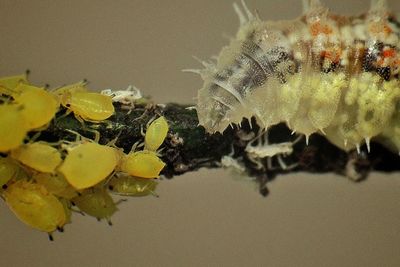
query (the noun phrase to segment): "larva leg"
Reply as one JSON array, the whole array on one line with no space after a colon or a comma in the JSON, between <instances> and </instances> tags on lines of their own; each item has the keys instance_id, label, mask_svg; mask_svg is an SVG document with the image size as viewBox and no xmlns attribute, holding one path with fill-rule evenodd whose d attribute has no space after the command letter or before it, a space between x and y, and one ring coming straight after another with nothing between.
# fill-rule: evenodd
<instances>
[{"instance_id":1,"label":"larva leg","mask_svg":"<svg viewBox=\"0 0 400 267\"><path fill-rule=\"evenodd\" d=\"M296 163L295 163L288 165L284 162L282 157L281 155L277 155L277 159L279 164L282 169L283 170L287 171L291 170L295 168L300 164Z\"/></svg>"}]
</instances>

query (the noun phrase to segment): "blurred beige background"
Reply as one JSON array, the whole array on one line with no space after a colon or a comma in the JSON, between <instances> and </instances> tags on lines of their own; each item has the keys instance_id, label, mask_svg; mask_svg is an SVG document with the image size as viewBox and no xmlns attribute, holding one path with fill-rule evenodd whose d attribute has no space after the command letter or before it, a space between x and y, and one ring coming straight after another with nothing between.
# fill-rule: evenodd
<instances>
[{"instance_id":1,"label":"blurred beige background","mask_svg":"<svg viewBox=\"0 0 400 267\"><path fill-rule=\"evenodd\" d=\"M250 182L234 180L227 170L202 170L162 182L158 191L160 198L131 199L120 206L120 211L113 217L114 227L109 227L105 222L99 223L93 218L74 215L72 224L67 226L64 234L55 233L55 242L49 242L46 235L30 229L17 220L4 204L0 201L0 266L268 266L400 266L400 174L374 174L364 183L354 184L345 178L334 175L317 175L301 174L282 176L268 185L272 194L267 198L262 198ZM87 78L92 88L98 90L111 87L118 89L134 84L159 102L177 101L191 103L201 83L200 78L179 71L184 68L199 67L192 54L204 59L217 53L227 41L223 34L232 35L237 31L238 21L232 9L232 0L216 1L56 1L0 0L0 76L18 74L29 68L32 72L31 81L40 84L48 83L54 86ZM289 0L280 1L248 0L248 6L259 11L261 18L274 20L295 18L301 11L301 1ZM360 13L368 8L369 1L325 0L332 11L348 14ZM390 4L393 10L400 12L400 1L392 0Z\"/></svg>"}]
</instances>

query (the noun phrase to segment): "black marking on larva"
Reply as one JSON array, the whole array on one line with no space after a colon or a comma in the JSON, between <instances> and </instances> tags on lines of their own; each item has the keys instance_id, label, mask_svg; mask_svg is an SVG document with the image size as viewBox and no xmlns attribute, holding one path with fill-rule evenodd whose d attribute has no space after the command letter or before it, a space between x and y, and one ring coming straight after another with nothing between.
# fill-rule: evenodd
<instances>
[{"instance_id":1,"label":"black marking on larva","mask_svg":"<svg viewBox=\"0 0 400 267\"><path fill-rule=\"evenodd\" d=\"M386 81L389 81L391 77L391 71L390 67L380 67L376 68L376 71L379 75L381 77Z\"/></svg>"},{"instance_id":2,"label":"black marking on larva","mask_svg":"<svg viewBox=\"0 0 400 267\"><path fill-rule=\"evenodd\" d=\"M374 72L376 73L386 81L389 81L392 77L396 79L396 75L392 75L392 71L391 67L387 66L383 67L377 66L378 57L382 57L383 55L383 50L386 48L394 49L398 50L396 46L388 44L386 44L382 42L379 42L375 44L367 51L366 50L363 59L363 71L368 72Z\"/></svg>"},{"instance_id":3,"label":"black marking on larva","mask_svg":"<svg viewBox=\"0 0 400 267\"><path fill-rule=\"evenodd\" d=\"M263 85L268 78L273 77L277 78L282 83L286 83L285 74L289 70L281 70L277 68L279 64L289 60L291 58L287 52L285 51L283 47L274 47L268 51L263 51L258 45L253 42L245 42L242 46L242 54L253 62L253 63L249 69L250 73L247 75L251 76L254 82L252 86L249 85L248 88L250 90L254 87Z\"/></svg>"}]
</instances>

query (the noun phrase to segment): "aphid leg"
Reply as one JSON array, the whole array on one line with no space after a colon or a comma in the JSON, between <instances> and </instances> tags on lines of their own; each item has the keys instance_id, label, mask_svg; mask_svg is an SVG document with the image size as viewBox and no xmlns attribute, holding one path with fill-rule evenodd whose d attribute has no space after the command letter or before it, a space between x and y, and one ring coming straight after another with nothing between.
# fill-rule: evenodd
<instances>
[{"instance_id":1,"label":"aphid leg","mask_svg":"<svg viewBox=\"0 0 400 267\"><path fill-rule=\"evenodd\" d=\"M259 191L261 194L261 195L265 197L266 196L269 194L269 190L268 190L267 186L266 186L269 181L269 178L267 174L263 174L263 175L257 178L257 180L259 184Z\"/></svg>"},{"instance_id":2,"label":"aphid leg","mask_svg":"<svg viewBox=\"0 0 400 267\"><path fill-rule=\"evenodd\" d=\"M120 136L122 132L122 129L116 136L116 137L107 143L106 146L108 146L119 149L120 148L116 146L116 141L117 143L118 139Z\"/></svg>"},{"instance_id":3,"label":"aphid leg","mask_svg":"<svg viewBox=\"0 0 400 267\"><path fill-rule=\"evenodd\" d=\"M71 206L70 210L73 212L78 213L83 216L86 216L84 212L73 208Z\"/></svg>"},{"instance_id":4,"label":"aphid leg","mask_svg":"<svg viewBox=\"0 0 400 267\"><path fill-rule=\"evenodd\" d=\"M129 153L135 152L136 149L144 145L144 143L142 142L136 141L138 142L136 142L133 144Z\"/></svg>"},{"instance_id":5,"label":"aphid leg","mask_svg":"<svg viewBox=\"0 0 400 267\"><path fill-rule=\"evenodd\" d=\"M164 147L163 147L159 149L154 153L159 157L163 156L162 155L161 152L166 148Z\"/></svg>"},{"instance_id":6,"label":"aphid leg","mask_svg":"<svg viewBox=\"0 0 400 267\"><path fill-rule=\"evenodd\" d=\"M95 120L85 119L86 122L90 122L97 125L100 124L106 124L106 128L112 128L113 126L112 122L111 122L108 120L97 121Z\"/></svg>"},{"instance_id":7,"label":"aphid leg","mask_svg":"<svg viewBox=\"0 0 400 267\"><path fill-rule=\"evenodd\" d=\"M133 120L133 121L140 120L144 117L145 117L145 116L148 112L148 111L146 108L142 115Z\"/></svg>"},{"instance_id":8,"label":"aphid leg","mask_svg":"<svg viewBox=\"0 0 400 267\"><path fill-rule=\"evenodd\" d=\"M151 190L148 192L152 193L150 194L157 198L161 197L155 192Z\"/></svg>"},{"instance_id":9,"label":"aphid leg","mask_svg":"<svg viewBox=\"0 0 400 267\"><path fill-rule=\"evenodd\" d=\"M83 130L84 129L86 131L92 132L94 134L94 138L93 141L97 143L99 142L100 138L100 132L94 129L89 128L84 126Z\"/></svg>"},{"instance_id":10,"label":"aphid leg","mask_svg":"<svg viewBox=\"0 0 400 267\"><path fill-rule=\"evenodd\" d=\"M273 166L272 161L272 157L267 157L267 168L268 170L272 170L276 168L274 167Z\"/></svg>"},{"instance_id":11,"label":"aphid leg","mask_svg":"<svg viewBox=\"0 0 400 267\"><path fill-rule=\"evenodd\" d=\"M287 170L288 168L288 167L284 161L283 160L281 155L277 155L277 159L280 166L282 170Z\"/></svg>"},{"instance_id":12,"label":"aphid leg","mask_svg":"<svg viewBox=\"0 0 400 267\"><path fill-rule=\"evenodd\" d=\"M62 115L61 115L54 120L59 120L64 118L68 116L72 111L68 109L67 109L65 113Z\"/></svg>"},{"instance_id":13,"label":"aphid leg","mask_svg":"<svg viewBox=\"0 0 400 267\"><path fill-rule=\"evenodd\" d=\"M115 205L118 205L122 203L127 201L127 199L122 199L118 200L116 203L115 201Z\"/></svg>"},{"instance_id":14,"label":"aphid leg","mask_svg":"<svg viewBox=\"0 0 400 267\"><path fill-rule=\"evenodd\" d=\"M54 239L52 235L52 233L48 233L48 237L49 241L54 241Z\"/></svg>"},{"instance_id":15,"label":"aphid leg","mask_svg":"<svg viewBox=\"0 0 400 267\"><path fill-rule=\"evenodd\" d=\"M153 116L146 124L146 131L148 129L150 125L157 117L157 115ZM144 129L141 128L141 132L144 137L144 133L142 131Z\"/></svg>"},{"instance_id":16,"label":"aphid leg","mask_svg":"<svg viewBox=\"0 0 400 267\"><path fill-rule=\"evenodd\" d=\"M29 143L33 143L34 142L40 137L41 133L41 131L37 131L39 132L36 132L33 136L29 138L27 135L27 137L25 137L29 139Z\"/></svg>"},{"instance_id":17,"label":"aphid leg","mask_svg":"<svg viewBox=\"0 0 400 267\"><path fill-rule=\"evenodd\" d=\"M141 125L140 129L141 127L140 132L143 138L145 135L145 131L144 133L143 125Z\"/></svg>"},{"instance_id":18,"label":"aphid leg","mask_svg":"<svg viewBox=\"0 0 400 267\"><path fill-rule=\"evenodd\" d=\"M264 165L263 165L258 157L253 157L250 155L248 155L248 159L253 163L256 165L256 169L260 170L264 168Z\"/></svg>"},{"instance_id":19,"label":"aphid leg","mask_svg":"<svg viewBox=\"0 0 400 267\"><path fill-rule=\"evenodd\" d=\"M118 176L115 170L104 180L103 184L106 185L110 182L111 179ZM110 190L112 190L111 188Z\"/></svg>"},{"instance_id":20,"label":"aphid leg","mask_svg":"<svg viewBox=\"0 0 400 267\"><path fill-rule=\"evenodd\" d=\"M60 226L57 226L57 230L60 232L64 232L64 228Z\"/></svg>"},{"instance_id":21,"label":"aphid leg","mask_svg":"<svg viewBox=\"0 0 400 267\"><path fill-rule=\"evenodd\" d=\"M85 128L85 122L82 118L82 117L78 115L75 113L74 112L74 117L80 122L83 128Z\"/></svg>"}]
</instances>

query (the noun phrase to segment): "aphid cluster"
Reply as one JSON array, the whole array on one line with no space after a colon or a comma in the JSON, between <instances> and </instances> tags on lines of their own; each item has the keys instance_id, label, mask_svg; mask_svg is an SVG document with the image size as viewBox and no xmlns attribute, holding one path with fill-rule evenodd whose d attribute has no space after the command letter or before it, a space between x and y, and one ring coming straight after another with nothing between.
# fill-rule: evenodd
<instances>
[{"instance_id":1,"label":"aphid cluster","mask_svg":"<svg viewBox=\"0 0 400 267\"><path fill-rule=\"evenodd\" d=\"M168 122L161 116L148 125L142 144L135 144L130 153L126 154L112 142L108 144L99 144L99 137L97 133L95 141L76 134L76 141L60 140L54 144L34 140L43 131L63 106L67 110L67 114L73 112L75 117L83 124L87 121L101 123L114 114L113 100L111 96L89 91L85 82L64 86L53 90L48 90L29 84L26 75L19 75L0 79L0 91L1 95L0 114L0 195L18 218L29 226L48 233L51 239L51 233L57 230L62 231L64 225L70 222L71 212L77 207L79 212L95 217L99 220L105 219L111 224L110 218L117 210L117 204L108 192L126 196L136 196L155 195L158 177L165 164L159 157L159 148L168 134ZM143 145L143 150L136 150Z\"/></svg>"},{"instance_id":2,"label":"aphid cluster","mask_svg":"<svg viewBox=\"0 0 400 267\"><path fill-rule=\"evenodd\" d=\"M400 19L389 12L385 1L373 0L369 11L359 16L348 17L330 13L318 0L305 0L304 14L297 19L289 21L263 21L249 11L242 0L242 8L235 4L234 8L240 19L240 27L236 36L220 53L216 62L202 62L206 69L188 71L200 74L204 81L204 86L198 92L197 110L200 124L204 126L209 133L222 132L231 124L240 124L243 118L255 117L261 128L266 128L284 121L293 132L305 135L306 142L311 134L316 133L323 135L334 144L344 150L358 149L365 141L368 151L371 138L379 142L396 152L400 151Z\"/></svg>"}]
</instances>

